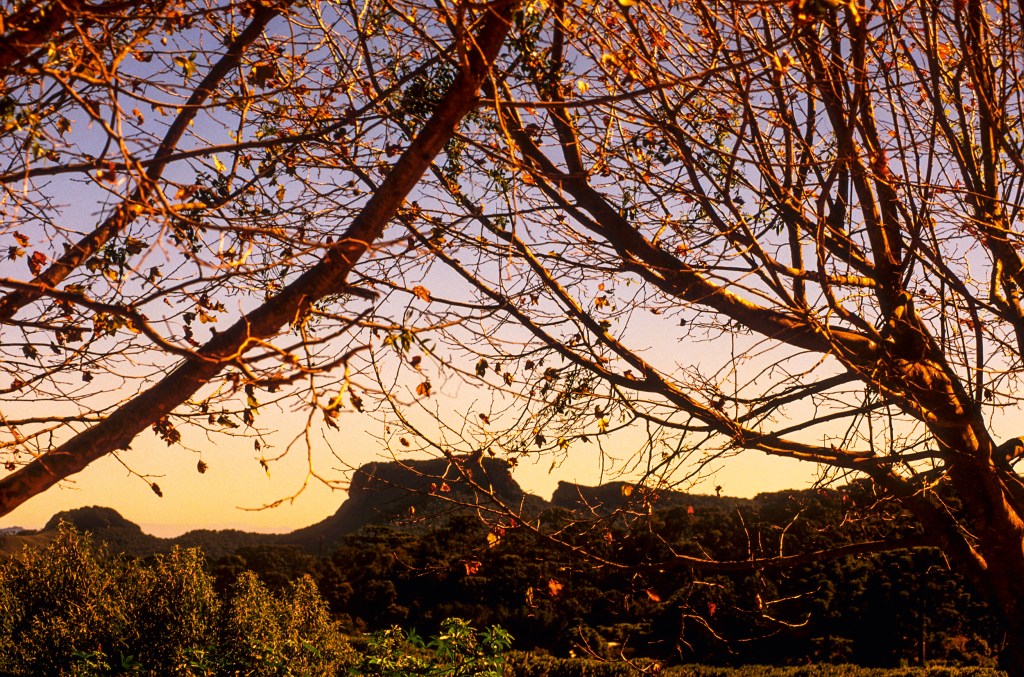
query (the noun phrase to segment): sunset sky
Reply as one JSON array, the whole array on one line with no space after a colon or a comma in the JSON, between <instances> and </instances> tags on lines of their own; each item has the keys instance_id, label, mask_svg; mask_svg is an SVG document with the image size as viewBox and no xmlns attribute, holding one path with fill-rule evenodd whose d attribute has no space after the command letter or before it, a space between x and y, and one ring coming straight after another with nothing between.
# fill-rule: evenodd
<instances>
[{"instance_id":1,"label":"sunset sky","mask_svg":"<svg viewBox=\"0 0 1024 677\"><path fill-rule=\"evenodd\" d=\"M164 496L158 498L144 481L131 475L115 458L103 458L68 482L32 499L0 520L0 527L40 528L57 511L92 505L110 506L151 534L168 537L196 528L231 528L269 532L286 532L318 521L334 513L348 494L343 490L332 491L315 479L294 502L287 501L275 508L252 510L294 494L301 488L306 472L306 459L301 449L272 465L268 476L253 453L251 440L238 439L229 445L220 440L203 451L202 458L209 468L201 475L196 467L199 456L178 446L169 447L148 433L123 458L138 473L152 473ZM722 485L724 494L747 497L762 491L807 487L818 477L815 465L771 458L755 452L722 463L720 471L691 486L697 493L714 493L715 485ZM601 462L595 447L578 446L553 470L551 456L538 456L534 462L522 462L512 475L526 490L548 499L560 480L596 485L601 479ZM330 441L350 468L388 458L377 439L358 428L358 420L354 415ZM350 472L327 448L326 442L316 455L317 469L344 483ZM612 464L606 466L605 479L619 479Z\"/></svg>"}]
</instances>

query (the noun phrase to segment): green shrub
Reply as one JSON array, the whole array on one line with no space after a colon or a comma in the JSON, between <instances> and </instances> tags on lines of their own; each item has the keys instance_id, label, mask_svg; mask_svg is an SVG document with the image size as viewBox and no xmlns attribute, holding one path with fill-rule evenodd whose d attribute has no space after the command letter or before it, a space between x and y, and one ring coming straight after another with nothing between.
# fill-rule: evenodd
<instances>
[{"instance_id":1,"label":"green shrub","mask_svg":"<svg viewBox=\"0 0 1024 677\"><path fill-rule=\"evenodd\" d=\"M813 665L780 667L772 666L746 666L734 668L705 666L677 666L660 672L658 677L1005 677L1005 673L988 668L972 667L949 667L941 666L887 669L883 668L867 668L851 665L811 664Z\"/></svg>"},{"instance_id":2,"label":"green shrub","mask_svg":"<svg viewBox=\"0 0 1024 677\"><path fill-rule=\"evenodd\" d=\"M89 537L81 535L69 527L62 527L54 539L43 549L25 549L22 554L6 562L2 578L5 592L0 595L0 603L6 607L6 620L1 624L6 636L0 643L11 648L6 659L11 672L20 670L34 674L92 674L109 670L113 648L129 630L131 622L120 582L126 569L123 560L108 557L104 548L94 546Z\"/></svg>"},{"instance_id":3,"label":"green shrub","mask_svg":"<svg viewBox=\"0 0 1024 677\"><path fill-rule=\"evenodd\" d=\"M655 671L643 671L626 663L577 658L559 658L547 655L514 652L509 654L505 673L506 677L633 677L643 674L654 674L660 677L1005 677L1005 673L988 668L968 667L941 667L886 669L824 664L785 667L761 666L724 667L695 665L676 666Z\"/></svg>"},{"instance_id":4,"label":"green shrub","mask_svg":"<svg viewBox=\"0 0 1024 677\"><path fill-rule=\"evenodd\" d=\"M175 549L168 554L156 556L148 566L133 566L124 583L129 592L134 632L123 650L123 656L132 655L146 670L161 674L206 674L213 669L212 660L217 650L217 621L220 604L215 591L213 578L207 571L202 553L197 549Z\"/></svg>"},{"instance_id":5,"label":"green shrub","mask_svg":"<svg viewBox=\"0 0 1024 677\"><path fill-rule=\"evenodd\" d=\"M0 674L13 672L16 667L14 632L16 623L23 615L20 601L15 594L9 581L10 567L0 565Z\"/></svg>"},{"instance_id":6,"label":"green shrub","mask_svg":"<svg viewBox=\"0 0 1024 677\"><path fill-rule=\"evenodd\" d=\"M222 659L226 670L252 676L324 674L335 672L354 660L351 650L341 637L312 579L307 576L300 578L282 598L274 594L252 572L245 572L239 577L227 609L221 645Z\"/></svg>"},{"instance_id":7,"label":"green shrub","mask_svg":"<svg viewBox=\"0 0 1024 677\"><path fill-rule=\"evenodd\" d=\"M507 677L634 677L642 672L623 662L605 661L580 658L560 658L548 655L519 652L513 652L508 657L505 673Z\"/></svg>"},{"instance_id":8,"label":"green shrub","mask_svg":"<svg viewBox=\"0 0 1024 677\"><path fill-rule=\"evenodd\" d=\"M200 551L178 549L145 562L113 557L69 526L60 527L57 537L45 548L28 550L0 566L0 674L84 675L129 674L188 675L238 674L253 675L319 675L337 673L356 661L353 652L339 633L311 578L303 577L278 596L267 590L252 573L241 576L230 604L221 605Z\"/></svg>"},{"instance_id":9,"label":"green shrub","mask_svg":"<svg viewBox=\"0 0 1024 677\"><path fill-rule=\"evenodd\" d=\"M506 672L505 655L511 645L512 637L498 626L477 632L466 620L451 618L443 621L439 635L426 643L414 630L407 633L396 627L374 634L369 640L358 662L349 668L350 675L370 675L380 677L403 677L411 675L429 675L433 677L502 677Z\"/></svg>"},{"instance_id":10,"label":"green shrub","mask_svg":"<svg viewBox=\"0 0 1024 677\"><path fill-rule=\"evenodd\" d=\"M284 599L286 614L285 633L287 645L292 648L289 658L291 671L295 674L322 674L339 671L356 660L355 653L340 634L338 624L332 618L326 602L322 597L313 579L305 574L292 584Z\"/></svg>"},{"instance_id":11,"label":"green shrub","mask_svg":"<svg viewBox=\"0 0 1024 677\"><path fill-rule=\"evenodd\" d=\"M280 644L281 609L279 601L273 596L252 572L243 572L235 584L232 597L228 605L222 640L222 662L246 674L257 675L275 674L283 660Z\"/></svg>"}]
</instances>

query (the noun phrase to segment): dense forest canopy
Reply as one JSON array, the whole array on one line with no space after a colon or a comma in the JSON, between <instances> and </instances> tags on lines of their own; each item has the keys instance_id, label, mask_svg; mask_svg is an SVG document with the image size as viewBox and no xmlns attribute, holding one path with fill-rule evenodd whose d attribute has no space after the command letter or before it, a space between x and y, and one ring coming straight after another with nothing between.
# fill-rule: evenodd
<instances>
[{"instance_id":1,"label":"dense forest canopy","mask_svg":"<svg viewBox=\"0 0 1024 677\"><path fill-rule=\"evenodd\" d=\"M244 2L230 5L162 0L134 5L69 1L9 5L0 50L5 268L1 306L5 474L0 479L0 513L8 511L151 429L171 445L188 429L258 435L269 405L302 411L295 444L312 449L314 435L363 410L387 419L386 441L442 454L567 455L628 425L644 432L635 464L654 487L725 453L764 453L812 462L871 479L880 495L914 514L930 542L987 597L1010 638L1004 658L1016 675L1024 671L1024 487L1012 466L1024 447L1015 428L1024 345L1024 260L1020 255L1022 14L1010 2L719 1L419 3ZM480 393L442 405L441 388ZM713 342L712 358L693 359L700 342Z\"/></svg>"},{"instance_id":2,"label":"dense forest canopy","mask_svg":"<svg viewBox=\"0 0 1024 677\"><path fill-rule=\"evenodd\" d=\"M699 674L697 665L796 665L814 674L854 674L853 666L936 666L936 675L982 674L961 666L993 666L1003 637L997 622L934 548L823 560L810 557L799 564L755 570L695 572L684 566L663 566L671 550L729 559L771 548L780 530L806 547L827 548L855 544L866 535L898 537L917 528L908 516L873 510L870 486L859 482L837 490L786 491L745 499L668 493L660 497L650 520L622 511L616 519L596 524L581 523L567 484L558 502L541 508L536 522L587 550L614 557L623 567L595 567L589 558L522 529L506 528L495 546L488 543L489 526L469 511L454 511L436 496L409 495L393 503L380 496L374 521L355 530L336 522L333 535L310 541L307 529L284 535L196 532L171 541L150 537L109 509L82 509L57 515L42 532L26 534L24 550L0 539L0 618L0 670L28 660L49 662L25 673L53 672L93 649L115 659L121 652L151 671L169 642L203 649L211 663L237 661L237 653L226 646L247 633L228 633L218 645L217 625L231 622L231 607L208 602L213 592L224 602L256 581L282 596L312 578L321 597L305 608L292 602L292 613L315 621L326 606L350 639L400 626L431 637L455 616L477 627L499 626L512 634L514 648L538 659L574 656L604 661L607 675L638 674L621 661L638 666L656 660L666 673ZM252 649L264 654L282 652L330 656L329 631L306 641L316 652L288 643L277 644L273 626L252 630ZM251 607L250 622L274 608L249 593L234 608ZM635 504L629 497L606 495L600 509L606 514ZM73 529L90 529L93 541L110 543L96 554ZM542 675L592 675L567 663ZM597 488L575 487L592 501L602 494ZM149 568L159 575L138 582L137 575ZM200 546L207 562L188 549ZM513 668L507 675L535 674ZM745 674L768 674L765 666Z\"/></svg>"}]
</instances>

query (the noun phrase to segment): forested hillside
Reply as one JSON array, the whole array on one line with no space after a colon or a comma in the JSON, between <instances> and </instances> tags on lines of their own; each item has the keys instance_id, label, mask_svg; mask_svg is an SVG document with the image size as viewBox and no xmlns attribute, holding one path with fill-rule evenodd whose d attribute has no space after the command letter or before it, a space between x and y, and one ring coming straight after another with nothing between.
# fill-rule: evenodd
<instances>
[{"instance_id":1,"label":"forested hillside","mask_svg":"<svg viewBox=\"0 0 1024 677\"><path fill-rule=\"evenodd\" d=\"M886 666L944 661L991 665L1001 638L994 622L960 579L951 573L940 554L932 549L823 559L788 568L719 574L673 563L673 553L704 554L726 560L743 560L777 546L784 529L787 553L823 549L846 543L868 531L880 536L916 528L907 520L892 516L853 523L845 532L822 528L856 491L769 495L720 510L681 505L654 512L653 518L632 524L580 523L562 508L551 508L537 518L545 534L557 533L578 551L554 544L523 527L486 525L472 515L453 516L424 530L410 531L400 524L370 526L346 538L331 556L319 559L295 549L261 547L244 549L215 563L216 574L224 582L248 567L276 586L305 572L314 575L331 609L355 629L377 629L396 624L431 632L447 617L467 618L478 625L497 624L512 632L518 648L546 650L558 655L590 652L602 656L647 656L671 662L697 662L717 664L839 662ZM590 556L617 561L621 566L605 566Z\"/></svg>"},{"instance_id":2,"label":"forested hillside","mask_svg":"<svg viewBox=\"0 0 1024 677\"><path fill-rule=\"evenodd\" d=\"M872 666L922 665L934 662L992 665L1003 639L995 622L935 548L870 553L856 544L881 540L913 542L920 527L905 513L878 504L868 485L763 494L752 499L692 495L620 483L594 488L563 484L549 502L522 492L499 462L478 466L505 500L519 498L533 519L522 523L493 512L441 463L434 461L403 464L371 464L358 472L349 500L329 520L287 535L261 535L236 532L193 532L171 540L153 538L109 509L83 509L62 516L124 551L144 556L182 544L203 546L218 589L225 595L240 575L253 570L270 589L283 592L306 574L315 580L328 607L350 632L379 630L395 625L435 633L446 618L464 618L477 627L499 625L514 635L516 649L617 657L647 657L663 661L720 664L846 662ZM22 541L45 542L60 516L41 533L5 538L9 549Z\"/></svg>"}]
</instances>

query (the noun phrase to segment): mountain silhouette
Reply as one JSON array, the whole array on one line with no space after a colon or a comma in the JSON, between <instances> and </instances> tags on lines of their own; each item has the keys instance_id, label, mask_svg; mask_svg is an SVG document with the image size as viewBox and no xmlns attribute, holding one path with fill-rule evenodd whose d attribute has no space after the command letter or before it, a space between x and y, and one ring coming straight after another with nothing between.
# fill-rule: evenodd
<instances>
[{"instance_id":1,"label":"mountain silhouette","mask_svg":"<svg viewBox=\"0 0 1024 677\"><path fill-rule=\"evenodd\" d=\"M512 477L510 464L505 460L477 455L414 460L397 460L364 464L352 474L348 497L334 514L320 522L285 534L263 534L232 530L193 530L173 538L153 537L109 507L92 506L56 513L41 530L0 536L0 554L18 552L27 544L41 545L49 541L63 521L107 543L113 550L135 555L145 555L168 551L174 547L199 547L212 558L231 554L241 547L263 545L295 545L313 553L330 553L348 535L373 524L385 524L413 532L426 531L452 515L471 514L500 518L503 505L530 519L554 507L597 516L643 514L656 507L695 506L702 511L730 511L751 499L696 495L670 490L656 490L615 481L596 487L560 482L550 501L524 491Z\"/></svg>"},{"instance_id":2,"label":"mountain silhouette","mask_svg":"<svg viewBox=\"0 0 1024 677\"><path fill-rule=\"evenodd\" d=\"M344 536L370 524L398 524L412 531L426 528L449 515L495 509L497 500L535 514L546 508L549 503L538 497L526 493L511 476L509 463L501 459L472 457L453 457L437 459L376 462L364 465L353 474L347 499L335 514L318 523L280 537L278 543L299 545L310 551L330 551Z\"/></svg>"}]
</instances>

